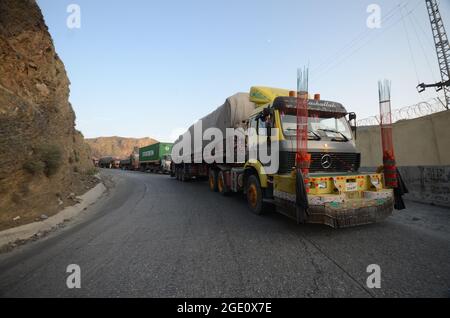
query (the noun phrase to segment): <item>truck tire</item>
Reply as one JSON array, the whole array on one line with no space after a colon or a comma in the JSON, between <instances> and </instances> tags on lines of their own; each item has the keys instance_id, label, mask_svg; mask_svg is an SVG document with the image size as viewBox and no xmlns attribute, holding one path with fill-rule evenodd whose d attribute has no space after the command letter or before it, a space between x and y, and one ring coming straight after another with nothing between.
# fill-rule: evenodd
<instances>
[{"instance_id":1,"label":"truck tire","mask_svg":"<svg viewBox=\"0 0 450 318\"><path fill-rule=\"evenodd\" d=\"M181 180L180 176L180 172L181 172L179 167L177 167L175 171L176 179L176 180L180 181Z\"/></svg>"},{"instance_id":2,"label":"truck tire","mask_svg":"<svg viewBox=\"0 0 450 318\"><path fill-rule=\"evenodd\" d=\"M255 214L259 215L263 214L263 196L261 187L259 179L256 175L251 175L248 179L246 187L246 191L248 206L251 211Z\"/></svg>"},{"instance_id":3,"label":"truck tire","mask_svg":"<svg viewBox=\"0 0 450 318\"><path fill-rule=\"evenodd\" d=\"M210 169L209 172L209 178L208 183L211 191L216 192L218 192L218 184L217 180L218 178L218 174L216 170Z\"/></svg>"},{"instance_id":4,"label":"truck tire","mask_svg":"<svg viewBox=\"0 0 450 318\"><path fill-rule=\"evenodd\" d=\"M225 196L229 194L229 189L226 183L224 171L220 171L218 174L217 184L218 192L223 195L225 195Z\"/></svg>"}]
</instances>

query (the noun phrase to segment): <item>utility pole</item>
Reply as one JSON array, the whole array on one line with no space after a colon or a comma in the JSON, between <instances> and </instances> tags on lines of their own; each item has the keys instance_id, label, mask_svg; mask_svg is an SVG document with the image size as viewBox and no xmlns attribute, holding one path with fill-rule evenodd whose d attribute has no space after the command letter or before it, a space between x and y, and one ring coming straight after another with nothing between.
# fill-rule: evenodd
<instances>
[{"instance_id":1,"label":"utility pole","mask_svg":"<svg viewBox=\"0 0 450 318\"><path fill-rule=\"evenodd\" d=\"M418 89L419 93L425 91L426 88L431 87L435 87L437 91L444 90L445 104L446 108L449 109L450 103L450 45L439 9L437 0L425 0L430 20L433 37L436 49L441 76L442 81L435 84L424 84L426 83L419 84Z\"/></svg>"}]
</instances>

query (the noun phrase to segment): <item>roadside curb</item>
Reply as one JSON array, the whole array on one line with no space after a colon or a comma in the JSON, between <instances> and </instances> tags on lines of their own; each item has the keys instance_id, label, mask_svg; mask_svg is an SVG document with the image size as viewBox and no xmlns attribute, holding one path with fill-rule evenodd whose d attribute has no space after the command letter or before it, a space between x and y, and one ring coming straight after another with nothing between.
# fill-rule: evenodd
<instances>
[{"instance_id":1,"label":"roadside curb","mask_svg":"<svg viewBox=\"0 0 450 318\"><path fill-rule=\"evenodd\" d=\"M106 188L103 183L99 183L93 188L84 194L78 197L81 202L73 206L67 207L55 215L43 221L35 222L9 229L0 232L0 249L17 241L27 240L40 233L48 232L60 224L75 217L88 207L97 201L100 196L105 192Z\"/></svg>"}]
</instances>

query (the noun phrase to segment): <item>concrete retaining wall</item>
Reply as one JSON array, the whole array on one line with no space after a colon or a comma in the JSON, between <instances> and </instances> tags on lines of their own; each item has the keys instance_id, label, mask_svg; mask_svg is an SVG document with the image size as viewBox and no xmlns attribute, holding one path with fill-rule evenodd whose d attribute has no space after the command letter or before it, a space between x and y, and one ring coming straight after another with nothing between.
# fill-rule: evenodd
<instances>
[{"instance_id":1,"label":"concrete retaining wall","mask_svg":"<svg viewBox=\"0 0 450 318\"><path fill-rule=\"evenodd\" d=\"M433 204L450 208L450 166L441 166L431 167L418 166L416 167L400 167L399 170L402 177L407 186L410 193L405 196L405 198L422 203Z\"/></svg>"},{"instance_id":2,"label":"concrete retaining wall","mask_svg":"<svg viewBox=\"0 0 450 318\"><path fill-rule=\"evenodd\" d=\"M450 207L450 111L445 111L420 118L402 121L394 124L393 133L396 161L402 176L410 192L405 198L415 201ZM357 146L362 155L361 167L373 167L369 170L382 165L381 135L379 126L358 127Z\"/></svg>"},{"instance_id":3,"label":"concrete retaining wall","mask_svg":"<svg viewBox=\"0 0 450 318\"><path fill-rule=\"evenodd\" d=\"M445 111L417 119L401 121L395 124L393 130L393 135L397 166L450 166L450 111ZM373 167L382 165L382 157L380 127L376 126L359 127L356 143L358 149L362 154L362 161L361 163L363 167Z\"/></svg>"}]
</instances>

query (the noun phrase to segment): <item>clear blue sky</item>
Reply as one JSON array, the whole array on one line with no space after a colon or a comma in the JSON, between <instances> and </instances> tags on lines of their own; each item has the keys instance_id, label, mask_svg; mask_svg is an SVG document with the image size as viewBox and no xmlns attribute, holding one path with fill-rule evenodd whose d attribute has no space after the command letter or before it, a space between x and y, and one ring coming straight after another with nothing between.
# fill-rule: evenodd
<instances>
[{"instance_id":1,"label":"clear blue sky","mask_svg":"<svg viewBox=\"0 0 450 318\"><path fill-rule=\"evenodd\" d=\"M297 67L310 64L310 93L320 92L323 99L339 101L363 118L378 114L377 79L389 78L393 83L393 104L396 109L436 96L434 89L421 96L416 91L418 73L420 81L433 82L440 79L424 0L348 0L344 1L326 0L169 0L163 1L141 0L38 0L58 52L66 67L71 83L70 99L77 116L77 127L86 137L109 136L143 137L149 136L165 141L170 141L185 128L223 103L226 97L241 91L248 91L253 84L295 89ZM365 11L370 3L376 3L382 8L382 29L368 29L365 23L369 14ZM67 5L77 3L81 9L81 29L70 29L66 27ZM441 12L450 33L450 1L441 0ZM416 72L408 45L405 25L408 32L417 68ZM400 10L387 14L404 1L403 20ZM346 45L359 36L354 47Z\"/></svg>"}]
</instances>

